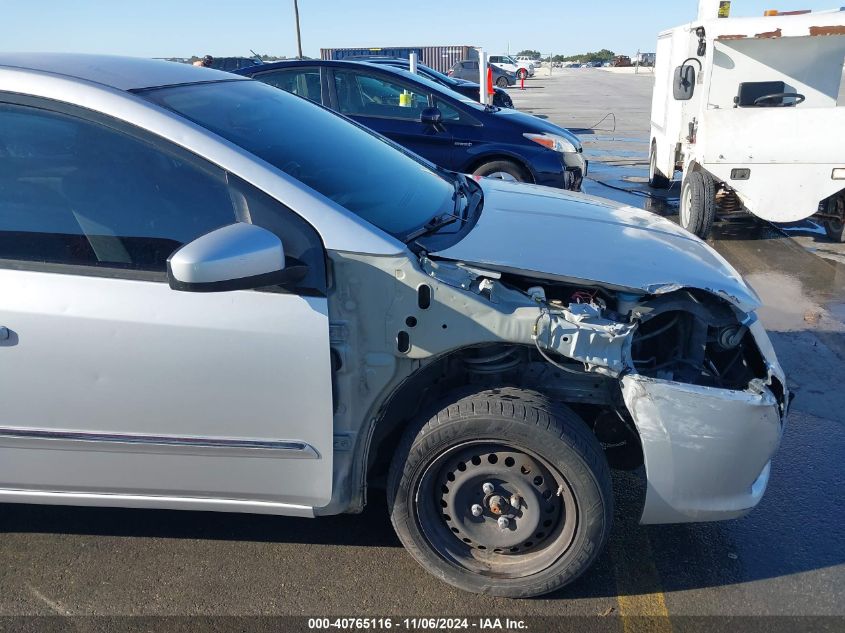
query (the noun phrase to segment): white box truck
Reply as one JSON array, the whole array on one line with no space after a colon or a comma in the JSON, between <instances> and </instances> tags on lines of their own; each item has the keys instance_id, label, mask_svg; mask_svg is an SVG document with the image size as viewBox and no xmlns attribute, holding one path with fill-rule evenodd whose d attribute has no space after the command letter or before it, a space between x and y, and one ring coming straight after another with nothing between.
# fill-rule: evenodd
<instances>
[{"instance_id":1,"label":"white box truck","mask_svg":"<svg viewBox=\"0 0 845 633\"><path fill-rule=\"evenodd\" d=\"M845 106L840 100L845 54L845 11L840 10L746 18L720 17L730 3L701 0L698 20L661 33L658 37L651 121L649 181L653 187L668 188L677 169L682 171L680 222L685 229L705 238L717 214L748 213L773 222L794 222L816 214L833 240L842 241L845 218Z\"/></svg>"}]
</instances>

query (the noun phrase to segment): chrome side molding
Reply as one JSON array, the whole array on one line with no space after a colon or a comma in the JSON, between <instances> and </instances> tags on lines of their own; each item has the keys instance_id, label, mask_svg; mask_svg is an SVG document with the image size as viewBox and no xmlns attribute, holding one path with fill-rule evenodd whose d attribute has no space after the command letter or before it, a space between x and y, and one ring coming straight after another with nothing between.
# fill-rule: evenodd
<instances>
[{"instance_id":1,"label":"chrome side molding","mask_svg":"<svg viewBox=\"0 0 845 633\"><path fill-rule=\"evenodd\" d=\"M97 432L0 427L0 447L71 450L116 451L184 454L214 456L234 456L293 459L321 459L318 451L307 442L292 440L263 440L240 438L103 433Z\"/></svg>"}]
</instances>

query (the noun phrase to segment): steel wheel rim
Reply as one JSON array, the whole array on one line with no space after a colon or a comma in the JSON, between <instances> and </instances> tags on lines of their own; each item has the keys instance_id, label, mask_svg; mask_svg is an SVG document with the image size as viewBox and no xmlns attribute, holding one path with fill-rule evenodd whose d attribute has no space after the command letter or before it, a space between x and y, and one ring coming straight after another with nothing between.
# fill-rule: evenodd
<instances>
[{"instance_id":1,"label":"steel wheel rim","mask_svg":"<svg viewBox=\"0 0 845 633\"><path fill-rule=\"evenodd\" d=\"M681 225L687 230L690 226L692 199L692 188L686 183L681 199L680 212Z\"/></svg>"},{"instance_id":2,"label":"steel wheel rim","mask_svg":"<svg viewBox=\"0 0 845 633\"><path fill-rule=\"evenodd\" d=\"M650 155L649 168L649 178L650 182L654 182L656 175L656 154L653 150Z\"/></svg>"},{"instance_id":3,"label":"steel wheel rim","mask_svg":"<svg viewBox=\"0 0 845 633\"><path fill-rule=\"evenodd\" d=\"M456 446L435 457L416 484L416 520L424 537L440 557L458 568L493 578L521 578L543 571L569 551L577 533L580 513L570 484L559 470L537 455L520 447L504 445L493 440L480 440ZM482 515L474 515L473 505L482 505ZM505 517L510 524L503 529L498 521ZM488 492L483 487L484 483L492 485L493 490ZM514 495L518 495L517 506L512 505Z\"/></svg>"}]
</instances>

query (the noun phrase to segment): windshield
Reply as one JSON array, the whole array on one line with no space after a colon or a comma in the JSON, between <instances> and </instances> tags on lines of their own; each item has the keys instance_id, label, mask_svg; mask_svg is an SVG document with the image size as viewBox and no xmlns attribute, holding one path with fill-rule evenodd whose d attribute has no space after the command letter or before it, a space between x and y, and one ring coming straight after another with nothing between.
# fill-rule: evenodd
<instances>
[{"instance_id":1,"label":"windshield","mask_svg":"<svg viewBox=\"0 0 845 633\"><path fill-rule=\"evenodd\" d=\"M152 89L141 93L145 98L176 112L261 158L371 223L401 239L436 216L454 208L454 184L429 166L361 127L305 99L256 81L238 80Z\"/></svg>"}]
</instances>

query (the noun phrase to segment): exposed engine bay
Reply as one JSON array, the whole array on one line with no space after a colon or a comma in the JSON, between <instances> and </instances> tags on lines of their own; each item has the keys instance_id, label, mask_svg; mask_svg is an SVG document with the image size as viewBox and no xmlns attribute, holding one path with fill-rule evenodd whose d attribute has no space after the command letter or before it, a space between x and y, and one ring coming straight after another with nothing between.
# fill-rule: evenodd
<instances>
[{"instance_id":1,"label":"exposed engine bay","mask_svg":"<svg viewBox=\"0 0 845 633\"><path fill-rule=\"evenodd\" d=\"M767 367L748 328L755 317L742 314L722 299L704 291L689 289L678 289L668 293L650 296L610 290L599 287L535 280L504 274L496 283L524 293L537 304L539 311L531 336L539 353L546 361L567 371L586 371L614 377L624 373L634 373L663 380L736 390L746 389L753 380L769 380ZM478 281L479 288L494 288L492 280Z\"/></svg>"}]
</instances>

